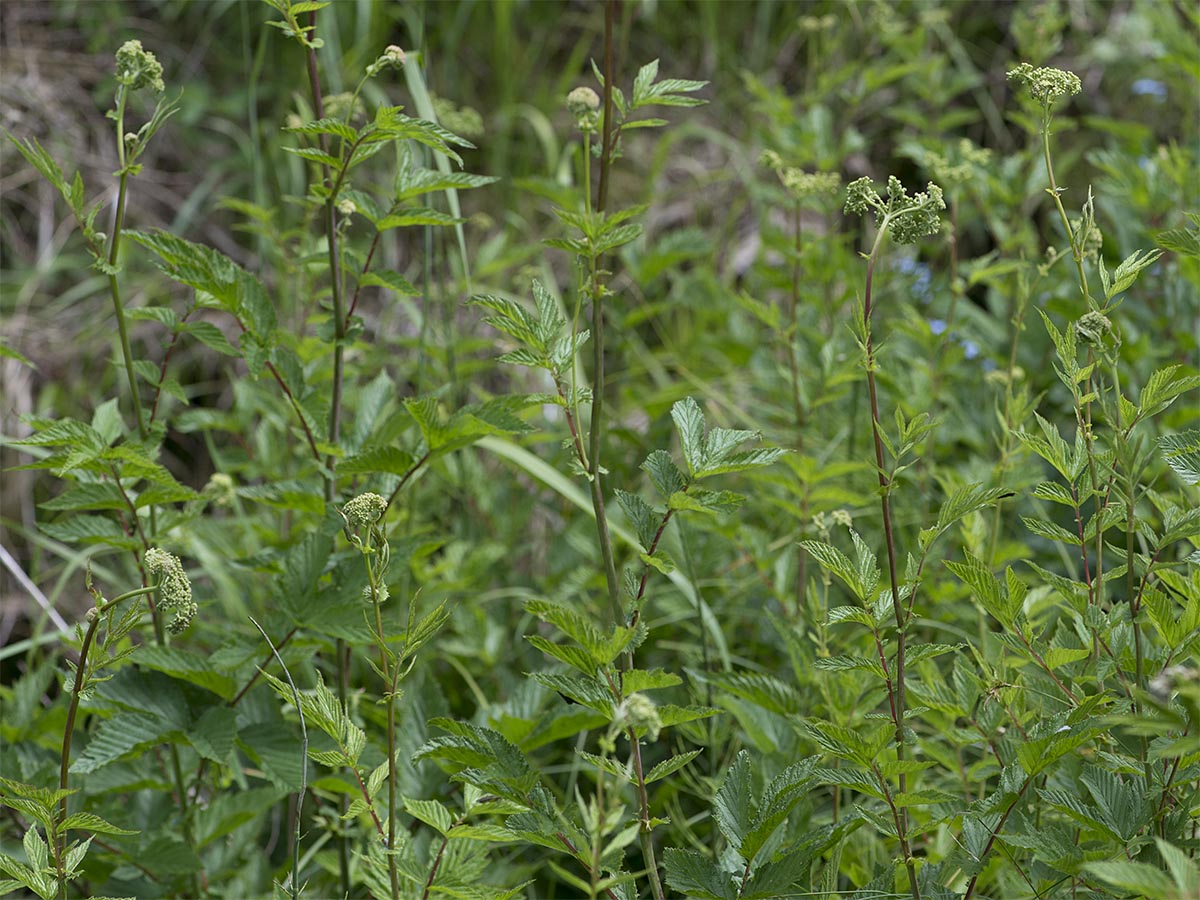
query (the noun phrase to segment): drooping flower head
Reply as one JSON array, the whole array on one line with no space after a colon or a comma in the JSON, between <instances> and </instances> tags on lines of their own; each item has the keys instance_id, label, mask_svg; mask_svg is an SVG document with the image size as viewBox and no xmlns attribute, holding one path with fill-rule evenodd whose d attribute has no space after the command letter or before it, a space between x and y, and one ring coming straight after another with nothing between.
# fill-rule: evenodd
<instances>
[{"instance_id":1,"label":"drooping flower head","mask_svg":"<svg viewBox=\"0 0 1200 900\"><path fill-rule=\"evenodd\" d=\"M178 557L159 548L150 548L144 555L143 562L148 576L159 578L159 608L174 614L167 627L172 634L178 634L187 629L198 610L197 604L192 600L192 587Z\"/></svg>"},{"instance_id":2,"label":"drooping flower head","mask_svg":"<svg viewBox=\"0 0 1200 900\"><path fill-rule=\"evenodd\" d=\"M385 69L401 69L406 61L406 54L398 45L388 45L379 57L366 68L367 77L373 77Z\"/></svg>"}]
</instances>

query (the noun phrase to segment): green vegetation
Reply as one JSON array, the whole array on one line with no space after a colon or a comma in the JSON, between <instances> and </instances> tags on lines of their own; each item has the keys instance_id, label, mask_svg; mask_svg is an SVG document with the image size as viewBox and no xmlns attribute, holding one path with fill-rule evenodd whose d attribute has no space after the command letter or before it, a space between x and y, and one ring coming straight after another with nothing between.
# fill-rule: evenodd
<instances>
[{"instance_id":1,"label":"green vegetation","mask_svg":"<svg viewBox=\"0 0 1200 900\"><path fill-rule=\"evenodd\" d=\"M147 23L136 3L6 4L6 30L32 42L3 63L34 99L5 118L3 491L5 647L0 651L0 892L42 897L709 898L1188 898L1200 895L1200 167L1200 12L1187 4L681 3L160 3ZM38 40L57 32L79 57L84 101L31 63Z\"/></svg>"}]
</instances>

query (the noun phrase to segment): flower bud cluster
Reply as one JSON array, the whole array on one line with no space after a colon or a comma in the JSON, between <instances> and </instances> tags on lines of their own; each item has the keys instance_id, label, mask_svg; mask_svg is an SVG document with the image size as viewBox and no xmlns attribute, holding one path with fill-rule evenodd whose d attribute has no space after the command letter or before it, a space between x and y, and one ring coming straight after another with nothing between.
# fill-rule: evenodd
<instances>
[{"instance_id":1,"label":"flower bud cluster","mask_svg":"<svg viewBox=\"0 0 1200 900\"><path fill-rule=\"evenodd\" d=\"M373 77L385 69L401 69L405 63L406 56L403 50L397 45L389 45L379 57L365 69L367 77Z\"/></svg>"},{"instance_id":2,"label":"flower bud cluster","mask_svg":"<svg viewBox=\"0 0 1200 900\"><path fill-rule=\"evenodd\" d=\"M379 520L387 508L387 501L377 493L367 492L358 495L347 502L342 510L342 514L348 525L352 527L371 526Z\"/></svg>"},{"instance_id":3,"label":"flower bud cluster","mask_svg":"<svg viewBox=\"0 0 1200 900\"><path fill-rule=\"evenodd\" d=\"M786 165L779 154L772 150L765 150L759 160L775 172L783 186L794 199L799 200L808 197L834 194L842 187L838 173L826 172L809 173L799 167Z\"/></svg>"},{"instance_id":4,"label":"flower bud cluster","mask_svg":"<svg viewBox=\"0 0 1200 900\"><path fill-rule=\"evenodd\" d=\"M1034 67L1028 63L1023 63L1006 74L1009 79L1026 85L1029 89L1031 96L1045 105L1049 105L1053 100L1078 94L1082 88L1080 80L1075 74L1068 71L1050 67Z\"/></svg>"},{"instance_id":5,"label":"flower bud cluster","mask_svg":"<svg viewBox=\"0 0 1200 900\"><path fill-rule=\"evenodd\" d=\"M162 77L163 69L153 53L144 50L139 40L130 40L123 44L116 53L116 77L119 83L134 91L150 86L155 92L163 92L165 87Z\"/></svg>"},{"instance_id":6,"label":"flower bud cluster","mask_svg":"<svg viewBox=\"0 0 1200 900\"><path fill-rule=\"evenodd\" d=\"M1111 334L1113 330L1113 326L1111 320L1098 311L1093 310L1084 314L1075 324L1076 333L1083 341L1095 345L1102 345Z\"/></svg>"},{"instance_id":7,"label":"flower bud cluster","mask_svg":"<svg viewBox=\"0 0 1200 900\"><path fill-rule=\"evenodd\" d=\"M158 608L173 612L174 616L166 628L173 634L178 634L184 631L191 623L198 610L197 604L192 600L192 587L178 557L159 548L151 548L145 553L143 561L147 574L159 578L158 588L160 597Z\"/></svg>"},{"instance_id":8,"label":"flower bud cluster","mask_svg":"<svg viewBox=\"0 0 1200 900\"><path fill-rule=\"evenodd\" d=\"M653 700L641 693L633 693L624 699L616 709L612 726L623 729L630 727L643 733L648 741L656 741L662 729L662 722L656 705Z\"/></svg>"},{"instance_id":9,"label":"flower bud cluster","mask_svg":"<svg viewBox=\"0 0 1200 900\"><path fill-rule=\"evenodd\" d=\"M895 176L889 176L887 189L888 199L885 203L875 188L872 180L868 176L858 179L847 187L846 213L861 213L874 210L877 227L890 229L893 240L900 244L913 243L924 236L936 233L940 227L939 211L946 208L942 189L932 182L928 183L926 191L910 196Z\"/></svg>"},{"instance_id":10,"label":"flower bud cluster","mask_svg":"<svg viewBox=\"0 0 1200 900\"><path fill-rule=\"evenodd\" d=\"M566 104L569 111L575 119L580 130L586 133L598 130L600 121L600 112L601 100L596 91L589 87L583 86L575 88L568 93L566 100Z\"/></svg>"}]
</instances>

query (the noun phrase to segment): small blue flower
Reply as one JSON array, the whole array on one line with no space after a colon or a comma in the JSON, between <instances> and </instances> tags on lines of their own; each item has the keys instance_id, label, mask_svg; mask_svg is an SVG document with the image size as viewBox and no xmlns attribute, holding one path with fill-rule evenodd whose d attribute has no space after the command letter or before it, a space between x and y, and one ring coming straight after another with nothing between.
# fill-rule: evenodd
<instances>
[{"instance_id":1,"label":"small blue flower","mask_svg":"<svg viewBox=\"0 0 1200 900\"><path fill-rule=\"evenodd\" d=\"M973 341L967 340L962 343L965 359L974 359L980 354L980 347Z\"/></svg>"},{"instance_id":2,"label":"small blue flower","mask_svg":"<svg viewBox=\"0 0 1200 900\"><path fill-rule=\"evenodd\" d=\"M947 323L945 320L936 318L928 320L928 324L933 335L941 335L946 331Z\"/></svg>"},{"instance_id":3,"label":"small blue flower","mask_svg":"<svg viewBox=\"0 0 1200 900\"><path fill-rule=\"evenodd\" d=\"M1159 98L1166 98L1168 93L1168 89L1166 84L1158 80L1147 78L1135 80L1131 87L1133 94L1141 96L1149 95Z\"/></svg>"}]
</instances>

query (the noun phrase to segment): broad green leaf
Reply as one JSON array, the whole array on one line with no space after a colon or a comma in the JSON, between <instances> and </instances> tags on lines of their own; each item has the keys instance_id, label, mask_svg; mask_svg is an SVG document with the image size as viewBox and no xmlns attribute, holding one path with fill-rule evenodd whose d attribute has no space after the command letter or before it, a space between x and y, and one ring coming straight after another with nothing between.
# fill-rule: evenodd
<instances>
[{"instance_id":1,"label":"broad green leaf","mask_svg":"<svg viewBox=\"0 0 1200 900\"><path fill-rule=\"evenodd\" d=\"M751 827L755 812L752 770L748 752L742 750L726 774L713 799L713 817L725 838L736 848L740 848Z\"/></svg>"}]
</instances>

